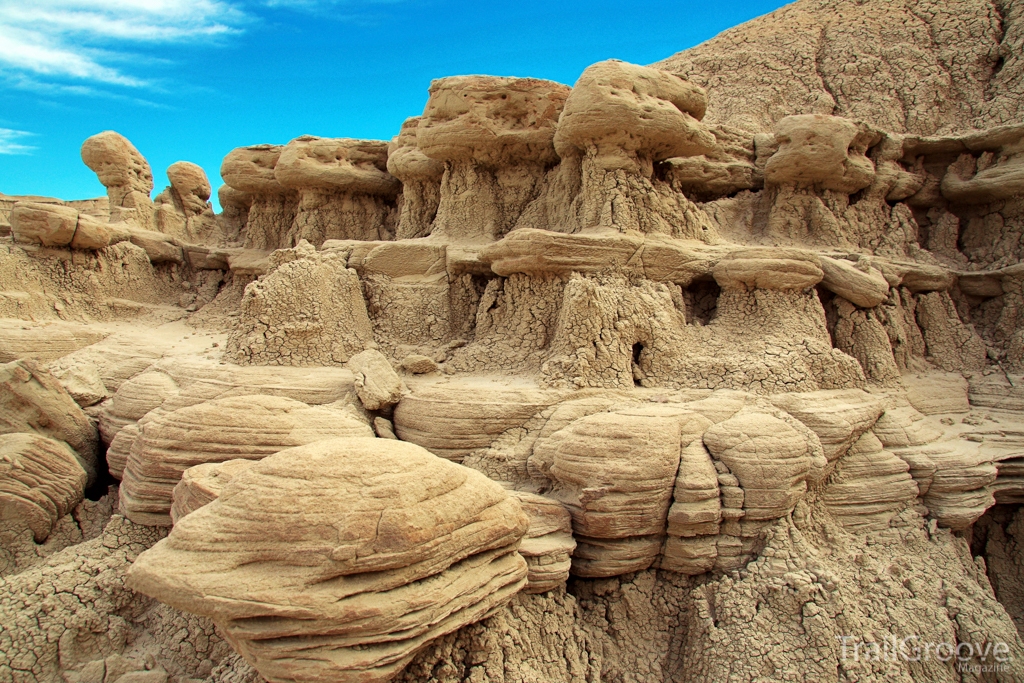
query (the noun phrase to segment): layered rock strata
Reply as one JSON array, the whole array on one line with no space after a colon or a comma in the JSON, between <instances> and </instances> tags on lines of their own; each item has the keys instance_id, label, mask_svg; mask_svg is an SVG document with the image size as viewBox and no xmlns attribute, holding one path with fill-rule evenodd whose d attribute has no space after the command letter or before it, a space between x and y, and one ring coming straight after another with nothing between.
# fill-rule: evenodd
<instances>
[{"instance_id":1,"label":"layered rock strata","mask_svg":"<svg viewBox=\"0 0 1024 683\"><path fill-rule=\"evenodd\" d=\"M497 485L480 474L433 456L415 445L380 439L341 439L283 451L234 476L215 501L182 518L166 539L138 558L129 573L130 586L177 607L212 617L229 639L268 681L300 680L389 681L427 642L491 614L526 584L527 566L515 550L530 524L516 502ZM295 510L304 510L302 519L294 519Z\"/></svg>"}]
</instances>

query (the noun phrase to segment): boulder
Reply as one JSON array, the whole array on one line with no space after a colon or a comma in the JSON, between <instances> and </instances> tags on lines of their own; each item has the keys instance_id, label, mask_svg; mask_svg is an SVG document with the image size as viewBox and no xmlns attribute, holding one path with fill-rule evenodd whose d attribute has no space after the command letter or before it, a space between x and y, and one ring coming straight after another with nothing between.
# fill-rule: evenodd
<instances>
[{"instance_id":1,"label":"boulder","mask_svg":"<svg viewBox=\"0 0 1024 683\"><path fill-rule=\"evenodd\" d=\"M377 349L368 349L351 357L346 366L354 374L356 393L367 410L376 410L396 404L401 400L403 387L401 380L386 357Z\"/></svg>"},{"instance_id":2,"label":"boulder","mask_svg":"<svg viewBox=\"0 0 1024 683\"><path fill-rule=\"evenodd\" d=\"M564 586L569 576L571 565L571 557L576 546L572 533L571 515L562 503L549 497L522 491L509 491L517 500L529 519L529 528L518 550L526 561L528 567L527 586L522 590L526 593L542 593Z\"/></svg>"},{"instance_id":3,"label":"boulder","mask_svg":"<svg viewBox=\"0 0 1024 683\"><path fill-rule=\"evenodd\" d=\"M36 433L68 444L74 451L75 455L86 474L90 485L96 479L99 438L97 431L87 416L55 377L31 361L15 361L0 366L0 434L17 433Z\"/></svg>"},{"instance_id":4,"label":"boulder","mask_svg":"<svg viewBox=\"0 0 1024 683\"><path fill-rule=\"evenodd\" d=\"M172 492L172 504L170 513L173 524L177 524L181 518L218 498L223 489L237 474L250 468L256 461L245 459L234 459L221 462L205 463L188 468L183 472L182 477Z\"/></svg>"},{"instance_id":5,"label":"boulder","mask_svg":"<svg viewBox=\"0 0 1024 683\"><path fill-rule=\"evenodd\" d=\"M211 503L182 518L165 539L138 557L128 573L128 586L179 609L209 617L267 681L325 681L372 683L390 681L422 648L436 638L487 617L526 585L527 565L516 550L530 523L513 497L483 475L436 457L412 444L380 439L339 439L282 451L237 474Z\"/></svg>"},{"instance_id":6,"label":"boulder","mask_svg":"<svg viewBox=\"0 0 1024 683\"><path fill-rule=\"evenodd\" d=\"M37 434L19 433L0 434L0 525L7 527L28 527L37 543L45 541L58 521L82 501L86 483L86 473L75 455L66 444Z\"/></svg>"},{"instance_id":7,"label":"boulder","mask_svg":"<svg viewBox=\"0 0 1024 683\"><path fill-rule=\"evenodd\" d=\"M169 527L173 491L186 469L199 464L237 459L257 460L284 449L333 437L373 437L372 428L349 413L322 406L310 406L288 398L256 395L216 399L158 415L141 426L139 435L134 441L124 470L120 493L121 510L135 523Z\"/></svg>"}]
</instances>

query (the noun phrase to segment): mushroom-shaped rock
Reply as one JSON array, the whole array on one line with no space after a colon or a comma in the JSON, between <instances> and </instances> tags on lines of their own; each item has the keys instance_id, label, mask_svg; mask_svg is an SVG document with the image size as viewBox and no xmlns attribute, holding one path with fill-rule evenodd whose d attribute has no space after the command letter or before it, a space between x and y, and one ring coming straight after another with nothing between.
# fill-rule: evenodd
<instances>
[{"instance_id":1,"label":"mushroom-shaped rock","mask_svg":"<svg viewBox=\"0 0 1024 683\"><path fill-rule=\"evenodd\" d=\"M401 380L386 357L377 349L368 349L353 356L346 365L355 374L355 385L357 394L367 410L376 410L398 403L401 398L403 386Z\"/></svg>"},{"instance_id":2,"label":"mushroom-shaped rock","mask_svg":"<svg viewBox=\"0 0 1024 683\"><path fill-rule=\"evenodd\" d=\"M873 149L885 138L883 134L862 123L836 117L814 114L784 117L776 126L774 139L758 153L762 158L770 154L764 166L766 192L762 197L770 204L765 232L774 238L834 246L874 248L880 241L900 239L887 234L882 228L890 223L891 208L886 202L886 196L899 177L898 166L892 158L898 155L899 143L893 140L880 151ZM851 206L850 195L863 190L864 204ZM880 163L876 172L875 159Z\"/></svg>"},{"instance_id":3,"label":"mushroom-shaped rock","mask_svg":"<svg viewBox=\"0 0 1024 683\"><path fill-rule=\"evenodd\" d=\"M701 123L708 101L703 89L668 72L609 59L588 67L576 82L560 117L554 143L564 163L582 163L580 196L581 228L608 227L622 231L633 229L646 233L659 232L703 240L706 219L702 222L681 195L670 202L660 197L652 184L653 164L674 157L687 157L709 153L715 149L715 137Z\"/></svg>"},{"instance_id":4,"label":"mushroom-shaped rock","mask_svg":"<svg viewBox=\"0 0 1024 683\"><path fill-rule=\"evenodd\" d=\"M211 195L211 186L204 170L196 164L180 160L167 168L167 175L171 185L162 192L155 200L156 206L155 221L157 230L192 244L210 243L219 229L211 206L208 201Z\"/></svg>"},{"instance_id":5,"label":"mushroom-shaped rock","mask_svg":"<svg viewBox=\"0 0 1024 683\"><path fill-rule=\"evenodd\" d=\"M36 434L13 433L0 435L0 526L30 529L36 542L41 543L48 537L54 525L82 500L86 482L86 474L75 455L65 443Z\"/></svg>"},{"instance_id":6,"label":"mushroom-shaped rock","mask_svg":"<svg viewBox=\"0 0 1024 683\"><path fill-rule=\"evenodd\" d=\"M193 163L185 161L181 161L171 164L167 170L167 174L172 189L180 200L186 216L191 217L202 213L208 209L212 188L204 170L199 166Z\"/></svg>"},{"instance_id":7,"label":"mushroom-shaped rock","mask_svg":"<svg viewBox=\"0 0 1024 683\"><path fill-rule=\"evenodd\" d=\"M82 144L81 153L83 162L96 173L100 181L107 189L111 222L123 221L142 228L151 228L153 205L150 196L154 186L152 171L149 164L137 149L123 136L113 131L105 131L89 138Z\"/></svg>"},{"instance_id":8,"label":"mushroom-shaped rock","mask_svg":"<svg viewBox=\"0 0 1024 683\"><path fill-rule=\"evenodd\" d=\"M274 454L233 477L213 502L180 519L168 537L140 556L129 571L128 586L180 609L210 617L240 653L271 683L332 680L344 683L382 683L391 679L431 640L489 616L526 585L527 565L516 550L530 523L515 499L484 475L439 458L412 444L382 439L345 439L324 441Z\"/></svg>"},{"instance_id":9,"label":"mushroom-shaped rock","mask_svg":"<svg viewBox=\"0 0 1024 683\"><path fill-rule=\"evenodd\" d=\"M291 399L274 396L240 396L209 401L156 416L145 423L133 444L124 472L120 492L121 509L135 523L169 526L173 491L185 470L198 464L236 459L257 460L284 449L334 437L361 437L374 436L370 426L346 412L322 406L310 406Z\"/></svg>"},{"instance_id":10,"label":"mushroom-shaped rock","mask_svg":"<svg viewBox=\"0 0 1024 683\"><path fill-rule=\"evenodd\" d=\"M253 249L274 249L287 246L286 237L296 213L298 200L297 193L281 185L275 177L275 167L284 149L283 145L255 145L233 149L223 160L220 172L226 184L233 189L247 194L251 199L244 223L244 246Z\"/></svg>"},{"instance_id":11,"label":"mushroom-shaped rock","mask_svg":"<svg viewBox=\"0 0 1024 683\"><path fill-rule=\"evenodd\" d=\"M558 161L553 142L556 123L570 90L567 86L546 80L481 76L460 76L436 80L431 84L429 98L416 132L417 147L428 157L445 163L445 172L441 182L439 205L431 234L450 240L490 241L503 235L512 228L528 203L537 196L546 168Z\"/></svg>"},{"instance_id":12,"label":"mushroom-shaped rock","mask_svg":"<svg viewBox=\"0 0 1024 683\"><path fill-rule=\"evenodd\" d=\"M530 521L529 528L518 550L528 564L528 583L524 593L542 593L565 585L570 573L571 559L576 543L572 535L571 515L563 504L549 497L521 491L510 491L511 495L517 499Z\"/></svg>"},{"instance_id":13,"label":"mushroom-shaped rock","mask_svg":"<svg viewBox=\"0 0 1024 683\"><path fill-rule=\"evenodd\" d=\"M95 482L99 442L97 431L87 416L55 377L31 361L15 361L0 366L0 434L15 433L37 433L66 443L72 447L80 464L88 476L89 483Z\"/></svg>"},{"instance_id":14,"label":"mushroom-shaped rock","mask_svg":"<svg viewBox=\"0 0 1024 683\"><path fill-rule=\"evenodd\" d=\"M216 463L205 463L186 469L173 491L173 500L170 513L173 524L177 524L181 518L218 498L224 487L239 473L252 467L257 461L245 459L234 459Z\"/></svg>"},{"instance_id":15,"label":"mushroom-shaped rock","mask_svg":"<svg viewBox=\"0 0 1024 683\"><path fill-rule=\"evenodd\" d=\"M386 170L387 143L381 141L303 136L290 141L284 148L274 168L274 177L284 187L298 192L298 209L286 240L291 245L305 239L317 247L329 239L348 239L371 240L387 239L394 234L392 201L401 189L401 183Z\"/></svg>"},{"instance_id":16,"label":"mushroom-shaped rock","mask_svg":"<svg viewBox=\"0 0 1024 683\"><path fill-rule=\"evenodd\" d=\"M270 364L303 366L344 364L352 356L373 344L373 334L358 276L354 270L348 269L345 253L317 252L304 241L295 250L276 251L272 259L273 271L247 287L241 302L241 312L236 327L228 337L227 350L242 364Z\"/></svg>"},{"instance_id":17,"label":"mushroom-shaped rock","mask_svg":"<svg viewBox=\"0 0 1024 683\"><path fill-rule=\"evenodd\" d=\"M440 196L440 184L445 168L443 162L428 157L417 145L417 134L420 117L412 117L403 122L399 135L393 138L388 146L387 170L402 182L402 201L399 221L396 231L396 239L424 237L430 234L432 224L437 212Z\"/></svg>"},{"instance_id":18,"label":"mushroom-shaped rock","mask_svg":"<svg viewBox=\"0 0 1024 683\"><path fill-rule=\"evenodd\" d=\"M882 135L865 124L838 117L815 114L788 116L780 120L775 129L775 136L778 149L768 160L765 169L765 183L780 185L814 186L850 195L869 186L875 174L874 164L865 154L868 148L880 141Z\"/></svg>"}]
</instances>

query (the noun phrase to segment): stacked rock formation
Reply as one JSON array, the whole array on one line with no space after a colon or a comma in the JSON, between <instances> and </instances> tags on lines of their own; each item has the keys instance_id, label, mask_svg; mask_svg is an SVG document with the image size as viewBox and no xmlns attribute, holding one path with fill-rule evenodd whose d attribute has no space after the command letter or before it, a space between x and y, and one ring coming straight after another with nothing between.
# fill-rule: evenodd
<instances>
[{"instance_id":1,"label":"stacked rock formation","mask_svg":"<svg viewBox=\"0 0 1024 683\"><path fill-rule=\"evenodd\" d=\"M320 406L310 406L288 398L257 395L218 399L183 408L154 417L143 425L132 445L123 474L121 490L121 508L130 520L158 525L171 525L172 491L185 470L195 465L241 458L257 460L284 449L332 437L373 437L372 429L348 413Z\"/></svg>"},{"instance_id":2,"label":"stacked rock formation","mask_svg":"<svg viewBox=\"0 0 1024 683\"><path fill-rule=\"evenodd\" d=\"M341 439L282 451L235 475L216 500L181 519L168 538L139 557L128 574L131 586L180 608L210 616L266 680L388 681L429 641L487 616L526 584L527 564L515 551L530 522L505 490L480 474L440 459L413 445L381 439ZM293 519L296 510L302 510L302 520Z\"/></svg>"},{"instance_id":3,"label":"stacked rock formation","mask_svg":"<svg viewBox=\"0 0 1024 683\"><path fill-rule=\"evenodd\" d=\"M1024 389L1024 126L1021 122L1023 13L1007 1L803 0L653 67L608 60L585 69L573 87L528 77L458 76L436 79L391 142L313 136L231 150L223 160L220 216L208 204L213 188L200 168L182 161L168 168L169 187L151 201L152 172L132 143L110 131L86 140L82 157L109 189L102 201L68 202L42 197L0 198L0 310L0 532L0 679L78 683L121 683L378 680L508 683L527 681L898 680L1022 679L1024 591ZM851 660L848 652L910 633L955 647L947 660ZM143 681L118 660L149 648L154 658ZM108 474L121 481L118 493L84 488ZM127 581L159 605L120 585L129 562L141 554Z\"/></svg>"}]
</instances>

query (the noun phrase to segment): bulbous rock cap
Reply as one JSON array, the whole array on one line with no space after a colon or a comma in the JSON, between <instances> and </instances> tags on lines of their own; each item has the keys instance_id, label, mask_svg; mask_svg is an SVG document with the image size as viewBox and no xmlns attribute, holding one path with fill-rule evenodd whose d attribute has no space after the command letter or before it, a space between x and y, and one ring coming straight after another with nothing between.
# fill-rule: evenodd
<instances>
[{"instance_id":1,"label":"bulbous rock cap","mask_svg":"<svg viewBox=\"0 0 1024 683\"><path fill-rule=\"evenodd\" d=\"M482 76L458 76L434 80L429 90L430 95L416 133L419 149L428 157L439 160L476 161L483 164L506 165L518 162L552 163L558 160L552 143L556 124L570 90L569 86L540 79Z\"/></svg>"},{"instance_id":2,"label":"bulbous rock cap","mask_svg":"<svg viewBox=\"0 0 1024 683\"><path fill-rule=\"evenodd\" d=\"M700 123L707 107L707 96L702 88L667 72L610 59L588 67L579 78L567 100L558 124L555 143L560 155L565 156L573 148L584 150L591 145L649 154L657 161L673 157L697 156L712 151L716 143L714 136Z\"/></svg>"},{"instance_id":3,"label":"bulbous rock cap","mask_svg":"<svg viewBox=\"0 0 1024 683\"><path fill-rule=\"evenodd\" d=\"M237 148L228 153L224 159L220 171L221 175L227 185L236 190L243 192L257 194L283 194L286 190L277 180L273 172L285 146L264 144Z\"/></svg>"},{"instance_id":4,"label":"bulbous rock cap","mask_svg":"<svg viewBox=\"0 0 1024 683\"><path fill-rule=\"evenodd\" d=\"M148 195L153 189L153 177L150 165L138 150L125 137L114 131L105 131L85 139L81 149L81 156L84 163L96 173L101 183L106 187L125 187L131 190L139 191Z\"/></svg>"},{"instance_id":5,"label":"bulbous rock cap","mask_svg":"<svg viewBox=\"0 0 1024 683\"><path fill-rule=\"evenodd\" d=\"M167 168L167 176L172 186L183 198L194 197L204 203L209 200L212 192L211 186L204 170L199 166L193 163L185 161L178 161Z\"/></svg>"},{"instance_id":6,"label":"bulbous rock cap","mask_svg":"<svg viewBox=\"0 0 1024 683\"><path fill-rule=\"evenodd\" d=\"M274 175L278 183L287 188L314 188L339 190L372 195L393 196L401 190L400 182L387 172L387 143L382 141L341 138L322 138L311 136L302 136L291 141L284 147L274 169Z\"/></svg>"},{"instance_id":7,"label":"bulbous rock cap","mask_svg":"<svg viewBox=\"0 0 1024 683\"><path fill-rule=\"evenodd\" d=\"M817 185L825 189L851 194L869 186L876 175L874 163L864 155L870 147L881 141L882 135L865 124L838 117L813 114L784 117L776 126L775 135L780 148L768 161L765 168L765 181L772 184L794 183L798 185Z\"/></svg>"},{"instance_id":8,"label":"bulbous rock cap","mask_svg":"<svg viewBox=\"0 0 1024 683\"><path fill-rule=\"evenodd\" d=\"M419 148L417 142L417 130L422 117L409 117L402 125L399 135L395 136L388 145L387 169L393 175L403 181L418 180L439 180L443 174L444 164L425 155Z\"/></svg>"}]
</instances>

